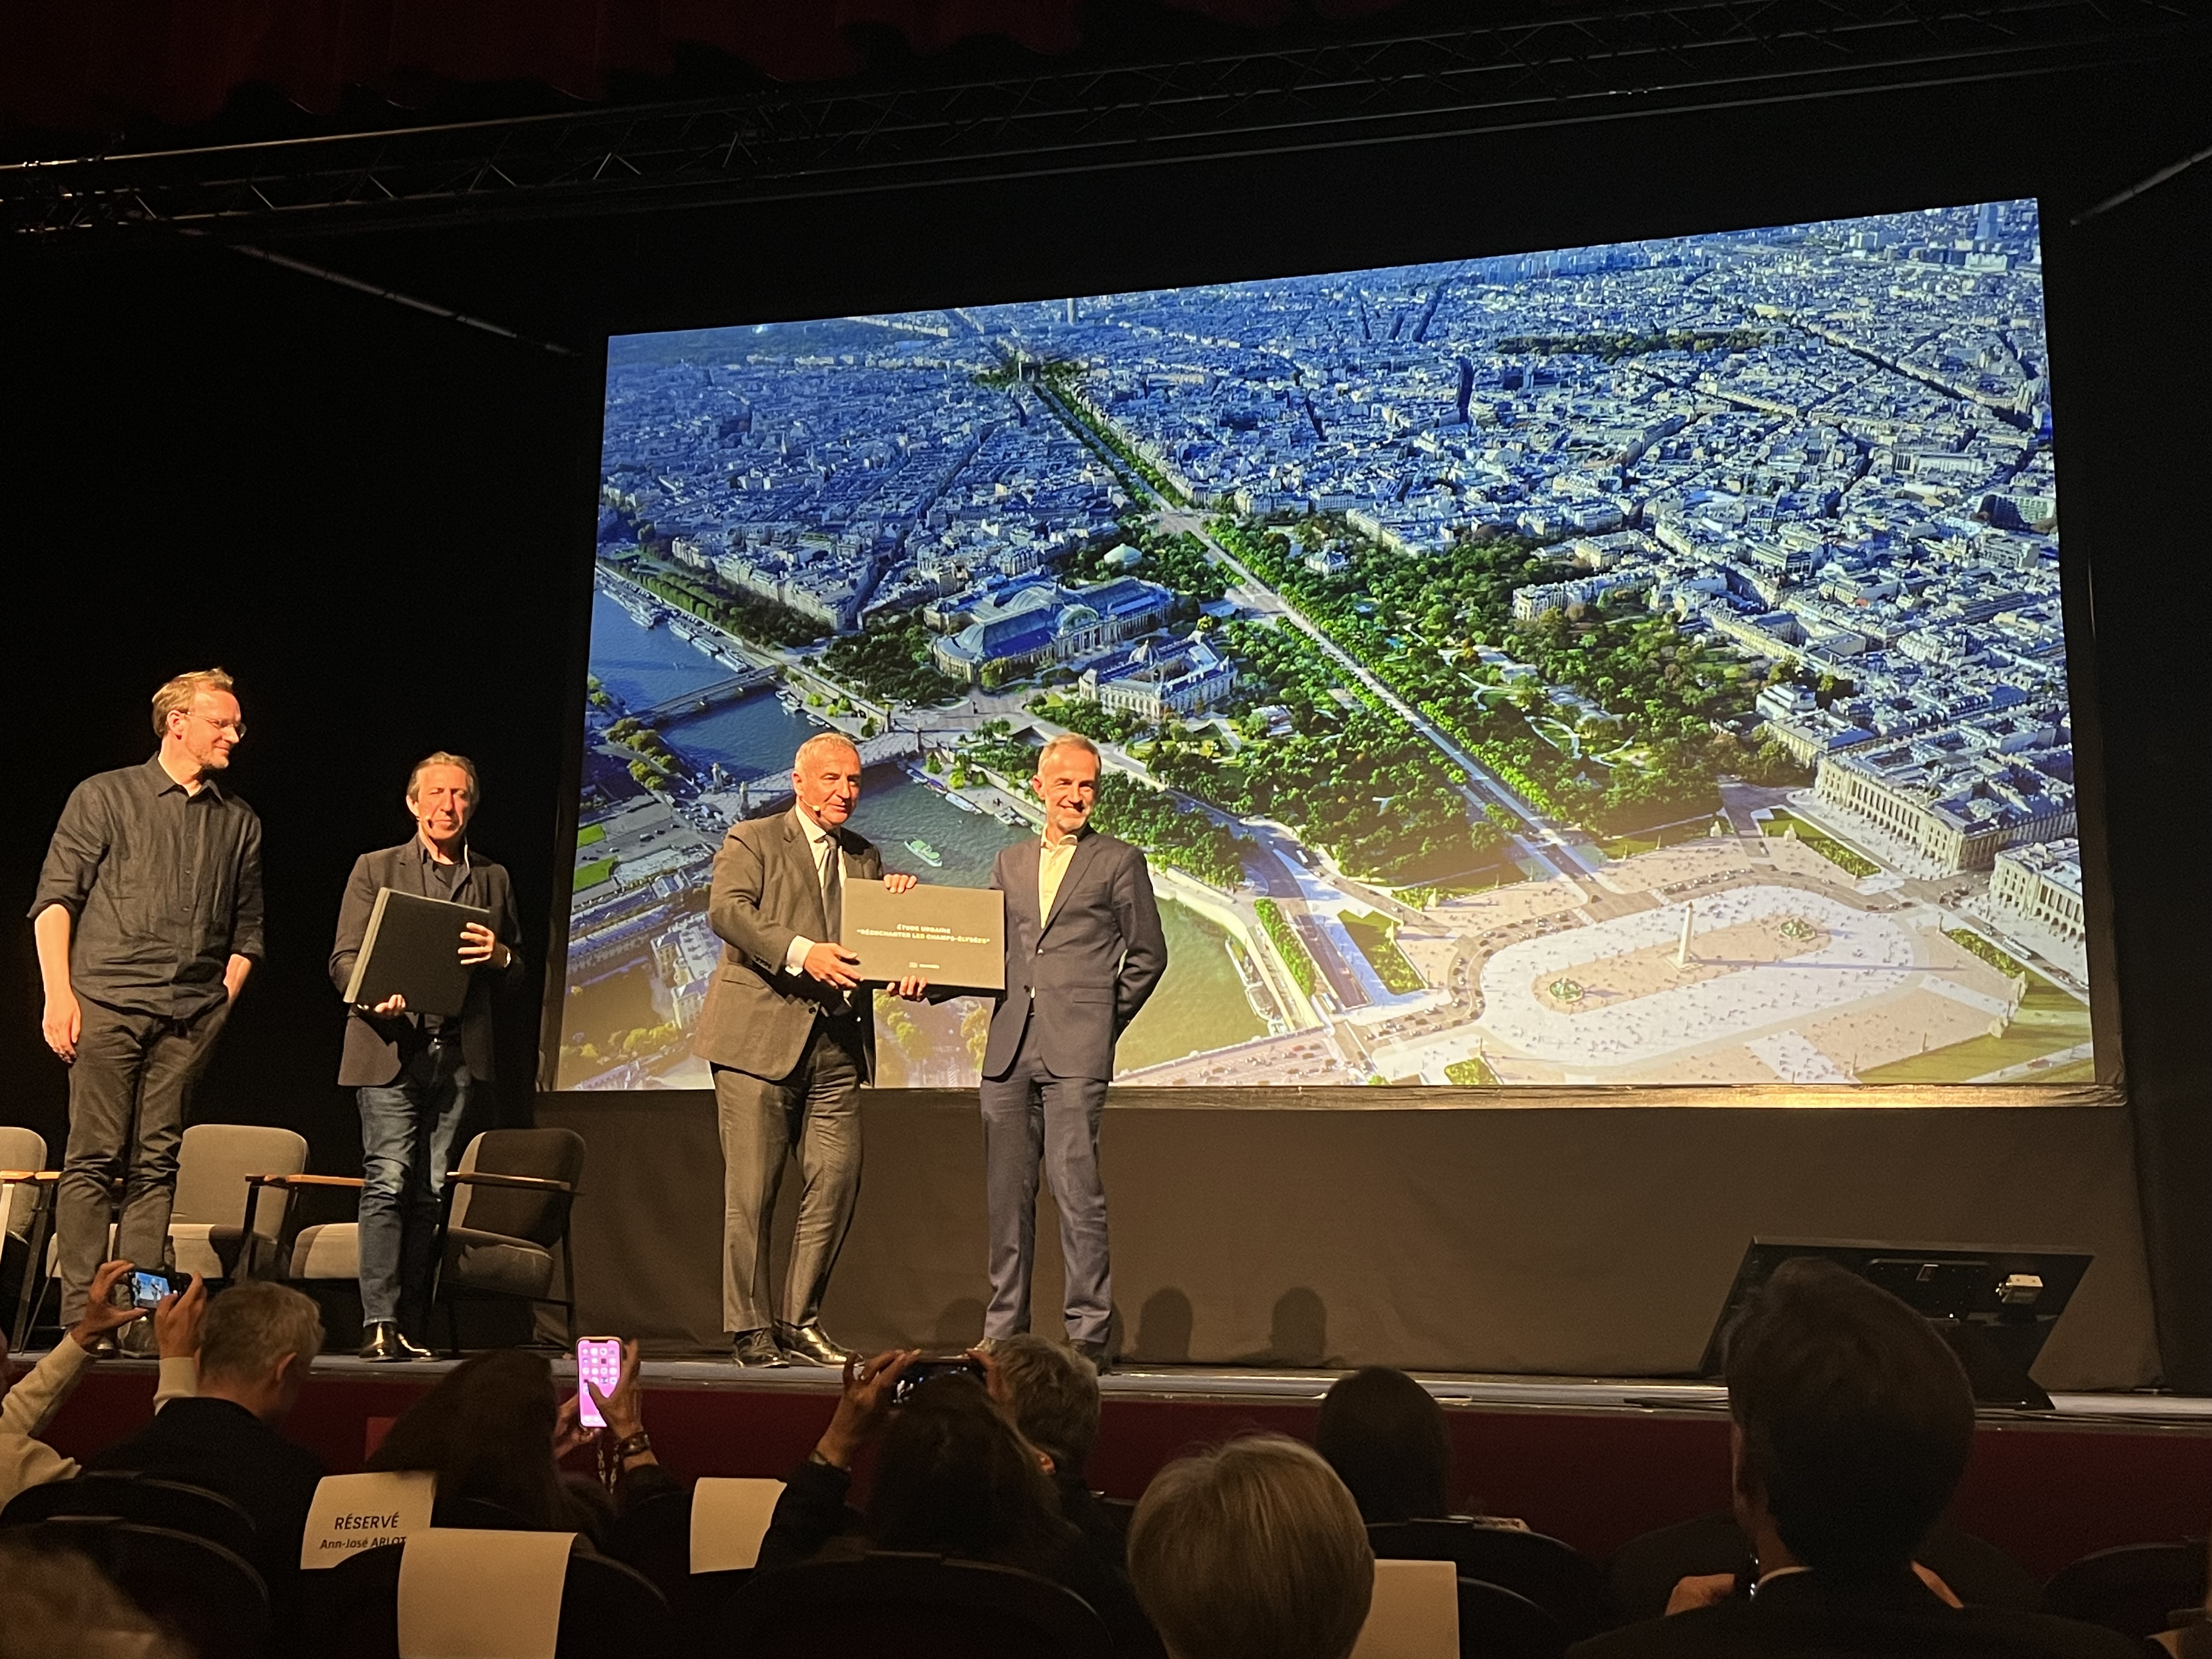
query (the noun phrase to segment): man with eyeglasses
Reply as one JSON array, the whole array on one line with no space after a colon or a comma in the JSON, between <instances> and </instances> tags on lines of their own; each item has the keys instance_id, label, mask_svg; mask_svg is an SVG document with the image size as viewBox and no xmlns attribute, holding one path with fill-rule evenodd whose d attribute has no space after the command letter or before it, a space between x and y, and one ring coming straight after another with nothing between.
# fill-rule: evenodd
<instances>
[{"instance_id":1,"label":"man with eyeglasses","mask_svg":"<svg viewBox=\"0 0 2212 1659\"><path fill-rule=\"evenodd\" d=\"M404 798L418 832L399 846L360 855L343 894L329 971L342 996L350 982L380 888L468 905L490 912L491 926L471 921L459 931L457 959L473 969L462 1012L450 1017L411 1012L398 994L369 1008L349 1008L338 1083L356 1089L362 1129L364 1166L358 1233L363 1360L394 1362L430 1358L430 1352L408 1338L427 1324L440 1199L477 1102L494 1082L494 998L496 987L520 974L520 927L507 872L471 851L466 830L482 795L476 767L466 757L441 750L416 763Z\"/></svg>"},{"instance_id":2,"label":"man with eyeglasses","mask_svg":"<svg viewBox=\"0 0 2212 1659\"><path fill-rule=\"evenodd\" d=\"M63 1324L82 1318L94 1273L111 1256L152 1268L169 1261L168 1228L186 1107L232 1005L264 949L260 823L253 810L218 781L246 733L232 679L220 668L179 674L154 694L151 719L161 748L143 764L95 775L72 791L53 834L30 912L45 994L42 1036L70 1069L70 1133L56 1204ZM110 1192L120 1178L119 1208Z\"/></svg>"}]
</instances>

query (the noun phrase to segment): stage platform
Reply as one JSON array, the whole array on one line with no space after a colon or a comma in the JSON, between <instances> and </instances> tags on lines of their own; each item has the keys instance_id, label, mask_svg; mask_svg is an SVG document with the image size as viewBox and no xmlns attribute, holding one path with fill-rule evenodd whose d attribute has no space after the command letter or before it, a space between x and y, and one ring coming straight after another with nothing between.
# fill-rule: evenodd
<instances>
[{"instance_id":1,"label":"stage platform","mask_svg":"<svg viewBox=\"0 0 2212 1659\"><path fill-rule=\"evenodd\" d=\"M1729 1499L1726 1401L1719 1387L1686 1381L1420 1374L1446 1410L1456 1454L1455 1498L1462 1510L1519 1516L1601 1559L1639 1533L1724 1507ZM1974 1455L1952 1516L2045 1576L2098 1547L2202 1534L2212 1521L2212 1400L2145 1393L2058 1395L2051 1413L1988 1409L1979 1413ZM1312 1369L1133 1365L1101 1379L1105 1407L1099 1443L1088 1472L1093 1485L1116 1497L1136 1498L1160 1466L1193 1447L1260 1429L1310 1438L1319 1401L1339 1370ZM801 1462L830 1419L839 1375L821 1370L744 1370L715 1359L648 1359L645 1416L662 1462L679 1476L783 1476ZM334 1473L356 1469L391 1423L452 1366L444 1361L382 1366L332 1355L319 1360L286 1433L315 1450ZM45 1437L64 1453L83 1457L128 1433L149 1414L154 1366L120 1360L94 1369ZM573 1387L574 1364L555 1360L564 1386Z\"/></svg>"}]
</instances>

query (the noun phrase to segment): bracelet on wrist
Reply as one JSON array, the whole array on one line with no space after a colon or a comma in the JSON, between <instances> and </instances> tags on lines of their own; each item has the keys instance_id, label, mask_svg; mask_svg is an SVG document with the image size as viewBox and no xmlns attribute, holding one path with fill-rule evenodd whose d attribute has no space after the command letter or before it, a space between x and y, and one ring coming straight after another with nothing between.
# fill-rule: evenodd
<instances>
[{"instance_id":1,"label":"bracelet on wrist","mask_svg":"<svg viewBox=\"0 0 2212 1659\"><path fill-rule=\"evenodd\" d=\"M611 1449L611 1455L617 1462L650 1451L652 1443L649 1434L641 1429L617 1441Z\"/></svg>"}]
</instances>

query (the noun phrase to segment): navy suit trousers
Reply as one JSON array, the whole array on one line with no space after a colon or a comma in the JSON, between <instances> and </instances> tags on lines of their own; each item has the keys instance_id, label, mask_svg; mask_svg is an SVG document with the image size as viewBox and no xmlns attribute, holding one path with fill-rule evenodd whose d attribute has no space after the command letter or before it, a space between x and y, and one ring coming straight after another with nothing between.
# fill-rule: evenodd
<instances>
[{"instance_id":1,"label":"navy suit trousers","mask_svg":"<svg viewBox=\"0 0 2212 1659\"><path fill-rule=\"evenodd\" d=\"M1000 1337L1029 1331L1040 1165L1059 1211L1065 1272L1065 1329L1071 1342L1106 1343L1111 1312L1110 1264L1106 1206L1098 1160L1099 1134L1107 1085L1103 1079L1055 1077L1042 1064L1033 1017L1027 1024L1015 1060L1003 1078L981 1080L981 1101L985 1137L992 1297L985 1319L985 1335Z\"/></svg>"}]
</instances>

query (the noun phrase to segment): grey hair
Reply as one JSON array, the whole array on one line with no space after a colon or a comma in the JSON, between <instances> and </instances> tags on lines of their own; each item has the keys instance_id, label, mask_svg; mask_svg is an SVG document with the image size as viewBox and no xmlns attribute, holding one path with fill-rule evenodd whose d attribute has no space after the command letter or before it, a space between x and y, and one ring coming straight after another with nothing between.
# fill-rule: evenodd
<instances>
[{"instance_id":1,"label":"grey hair","mask_svg":"<svg viewBox=\"0 0 2212 1659\"><path fill-rule=\"evenodd\" d=\"M266 1376L286 1355L293 1356L303 1370L321 1347L325 1330L317 1304L310 1297L290 1287L264 1280L243 1280L221 1293L210 1303L203 1328L199 1359L201 1376L254 1380Z\"/></svg>"},{"instance_id":2,"label":"grey hair","mask_svg":"<svg viewBox=\"0 0 2212 1659\"><path fill-rule=\"evenodd\" d=\"M1103 773L1103 754L1094 741L1082 733L1068 731L1049 738L1039 750L1036 763L1040 776L1048 758L1057 750L1072 748L1087 753Z\"/></svg>"},{"instance_id":3,"label":"grey hair","mask_svg":"<svg viewBox=\"0 0 2212 1659\"><path fill-rule=\"evenodd\" d=\"M801 770L811 761L833 747L843 749L853 754L856 760L860 757L859 746L853 739L841 732L829 731L814 734L804 741L795 751L792 765L794 771Z\"/></svg>"},{"instance_id":4,"label":"grey hair","mask_svg":"<svg viewBox=\"0 0 2212 1659\"><path fill-rule=\"evenodd\" d=\"M1027 1332L1001 1339L992 1353L1000 1380L1006 1389L1018 1427L1029 1441L1051 1455L1059 1474L1080 1475L1094 1447L1099 1429L1101 1399L1097 1370L1093 1363L1069 1347Z\"/></svg>"}]
</instances>

